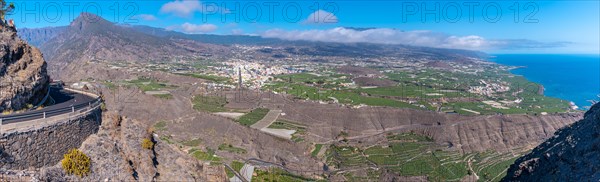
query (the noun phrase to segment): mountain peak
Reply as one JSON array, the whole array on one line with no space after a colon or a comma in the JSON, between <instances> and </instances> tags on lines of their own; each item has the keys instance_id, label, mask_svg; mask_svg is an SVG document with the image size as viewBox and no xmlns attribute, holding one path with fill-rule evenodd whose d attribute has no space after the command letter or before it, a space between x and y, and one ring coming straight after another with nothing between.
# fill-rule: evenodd
<instances>
[{"instance_id":1,"label":"mountain peak","mask_svg":"<svg viewBox=\"0 0 600 182\"><path fill-rule=\"evenodd\" d=\"M73 20L73 22L69 25L72 27L76 27L81 30L90 26L96 25L101 26L112 25L114 24L110 22L99 16L98 15L86 12L82 12L77 18Z\"/></svg>"}]
</instances>

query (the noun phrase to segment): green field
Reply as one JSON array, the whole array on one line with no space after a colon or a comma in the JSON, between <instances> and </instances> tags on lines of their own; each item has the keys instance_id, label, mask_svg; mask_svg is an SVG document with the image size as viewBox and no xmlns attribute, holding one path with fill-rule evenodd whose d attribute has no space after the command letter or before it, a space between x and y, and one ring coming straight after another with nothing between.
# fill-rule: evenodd
<instances>
[{"instance_id":1,"label":"green field","mask_svg":"<svg viewBox=\"0 0 600 182\"><path fill-rule=\"evenodd\" d=\"M407 72L388 72L383 79L394 81L398 84L394 86L367 88L362 88L357 86L351 87L346 84L352 83L350 75L346 75L327 72L321 74L301 73L275 76L276 80L264 86L262 90L269 90L292 95L299 99L314 100L330 102L338 102L342 104L378 106L419 109L448 112L455 112L459 114L470 115L477 114L466 110L471 110L483 114L539 114L543 112L550 113L564 112L568 110L569 106L567 101L540 95L541 85L529 81L521 76L512 75L507 71L494 68L489 68L484 71L473 73L464 73L430 69ZM468 90L475 86L484 86L482 80L510 87L509 91L497 92L487 95L472 93ZM482 101L495 101L502 104L504 108L494 107ZM513 102L517 100L523 100L520 102Z\"/></svg>"},{"instance_id":2,"label":"green field","mask_svg":"<svg viewBox=\"0 0 600 182\"><path fill-rule=\"evenodd\" d=\"M243 167L244 165L244 163L237 161L235 161L235 160L231 162L230 167L234 169L235 170L239 173ZM227 169L225 170L228 178L232 178L235 174L229 170Z\"/></svg>"},{"instance_id":3,"label":"green field","mask_svg":"<svg viewBox=\"0 0 600 182\"><path fill-rule=\"evenodd\" d=\"M222 143L224 144L222 144L218 146L218 150L225 151L229 152L234 153L244 154L248 152L246 150L242 148L236 147L230 144Z\"/></svg>"},{"instance_id":4,"label":"green field","mask_svg":"<svg viewBox=\"0 0 600 182\"><path fill-rule=\"evenodd\" d=\"M317 156L319 152L323 146L323 144L315 144L315 149L311 152L311 156L316 157L317 157Z\"/></svg>"},{"instance_id":5,"label":"green field","mask_svg":"<svg viewBox=\"0 0 600 182\"><path fill-rule=\"evenodd\" d=\"M333 98L337 99L339 103L355 105L359 105L361 104L373 106L382 106L402 108L406 108L421 109L418 107L401 101L383 98L379 97L375 97L363 96L359 91L351 89L345 89L341 90L320 88L298 84L280 83L275 83L270 85L266 85L263 89L266 89L279 92L280 93L285 93L293 95L300 99L316 100L327 101L333 101Z\"/></svg>"},{"instance_id":6,"label":"green field","mask_svg":"<svg viewBox=\"0 0 600 182\"><path fill-rule=\"evenodd\" d=\"M174 85L170 85L166 83L160 82L154 79L149 78L139 77L138 79L125 82L125 85L130 86L135 86L139 88L141 90L145 92L148 91L158 91L166 89L173 89L178 87Z\"/></svg>"},{"instance_id":7,"label":"green field","mask_svg":"<svg viewBox=\"0 0 600 182\"><path fill-rule=\"evenodd\" d=\"M168 100L168 99L172 99L174 97L170 94L154 94L153 96L158 98Z\"/></svg>"},{"instance_id":8,"label":"green field","mask_svg":"<svg viewBox=\"0 0 600 182\"><path fill-rule=\"evenodd\" d=\"M251 111L251 112L244 115L237 120L240 124L247 126L253 125L254 124L266 116L266 115L269 111L269 109L263 108L258 108Z\"/></svg>"},{"instance_id":9,"label":"green field","mask_svg":"<svg viewBox=\"0 0 600 182\"><path fill-rule=\"evenodd\" d=\"M195 158L202 161L208 161L215 164L221 162L222 160L220 157L216 156L214 150L207 148L206 151L201 150L196 148L193 148L189 150L188 153L189 154Z\"/></svg>"},{"instance_id":10,"label":"green field","mask_svg":"<svg viewBox=\"0 0 600 182\"><path fill-rule=\"evenodd\" d=\"M210 96L196 95L192 100L193 107L195 110L209 112L223 112L228 110L224 107L227 103L226 99L222 97L214 96Z\"/></svg>"},{"instance_id":11,"label":"green field","mask_svg":"<svg viewBox=\"0 0 600 182\"><path fill-rule=\"evenodd\" d=\"M306 133L306 126L303 126L299 124L292 123L288 121L283 120L279 120L268 126L268 128L277 129L281 129L294 130L296 131L292 136L291 140L295 142L300 142L304 141L304 138L303 137Z\"/></svg>"},{"instance_id":12,"label":"green field","mask_svg":"<svg viewBox=\"0 0 600 182\"><path fill-rule=\"evenodd\" d=\"M432 181L457 181L471 173L475 173L483 179L487 181L499 181L505 175L507 167L518 157L508 153L487 152L477 153L472 153L463 155L456 151L445 151L444 147L434 143L431 138L426 137L411 133L402 133L404 134L390 135L386 137L390 145L378 145L365 148L360 148L343 145L333 145L327 150L326 157L327 164L338 169L349 169L375 167L388 169L403 176L427 176ZM381 171L368 171L367 175L349 174L344 174L347 178L359 181L370 179L378 179L378 176ZM473 171L470 172L468 164L471 159Z\"/></svg>"},{"instance_id":13,"label":"green field","mask_svg":"<svg viewBox=\"0 0 600 182\"><path fill-rule=\"evenodd\" d=\"M213 75L202 74L194 73L177 73L175 74L186 76L195 77L193 78L198 78L211 81L213 82L222 83L230 82L231 80L230 78Z\"/></svg>"},{"instance_id":14,"label":"green field","mask_svg":"<svg viewBox=\"0 0 600 182\"><path fill-rule=\"evenodd\" d=\"M255 170L256 176L252 177L252 181L263 182L306 182L321 181L325 181L323 180L315 180L292 174L283 170L276 168L270 168L266 170L261 169L257 169Z\"/></svg>"},{"instance_id":15,"label":"green field","mask_svg":"<svg viewBox=\"0 0 600 182\"><path fill-rule=\"evenodd\" d=\"M202 141L202 139L198 138L196 139L194 139L181 142L182 145L191 147L195 147L199 145Z\"/></svg>"},{"instance_id":16,"label":"green field","mask_svg":"<svg viewBox=\"0 0 600 182\"><path fill-rule=\"evenodd\" d=\"M167 124L166 121L161 121L163 120L159 121L153 126L155 130L159 131L163 130L167 130L166 129Z\"/></svg>"}]
</instances>

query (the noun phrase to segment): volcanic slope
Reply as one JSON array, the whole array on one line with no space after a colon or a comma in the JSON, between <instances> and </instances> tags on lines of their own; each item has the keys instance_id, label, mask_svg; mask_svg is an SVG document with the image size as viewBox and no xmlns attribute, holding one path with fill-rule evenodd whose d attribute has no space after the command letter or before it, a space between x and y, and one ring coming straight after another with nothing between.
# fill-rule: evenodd
<instances>
[{"instance_id":1,"label":"volcanic slope","mask_svg":"<svg viewBox=\"0 0 600 182\"><path fill-rule=\"evenodd\" d=\"M567 127L561 129L556 132L554 136L541 144L528 154L516 160L509 169L506 176L502 181L596 181L600 180L600 162L600 153L598 152L600 149L600 104L596 104L586 113L583 119Z\"/></svg>"}]
</instances>

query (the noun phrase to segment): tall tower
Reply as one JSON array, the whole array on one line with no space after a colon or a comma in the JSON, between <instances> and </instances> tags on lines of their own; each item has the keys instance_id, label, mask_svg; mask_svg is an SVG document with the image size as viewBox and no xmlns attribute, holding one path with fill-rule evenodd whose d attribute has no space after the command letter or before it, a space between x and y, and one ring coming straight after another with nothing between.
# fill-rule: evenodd
<instances>
[{"instance_id":1,"label":"tall tower","mask_svg":"<svg viewBox=\"0 0 600 182\"><path fill-rule=\"evenodd\" d=\"M238 88L241 89L242 87L242 83L243 85L241 70L243 68L239 67L238 68Z\"/></svg>"}]
</instances>

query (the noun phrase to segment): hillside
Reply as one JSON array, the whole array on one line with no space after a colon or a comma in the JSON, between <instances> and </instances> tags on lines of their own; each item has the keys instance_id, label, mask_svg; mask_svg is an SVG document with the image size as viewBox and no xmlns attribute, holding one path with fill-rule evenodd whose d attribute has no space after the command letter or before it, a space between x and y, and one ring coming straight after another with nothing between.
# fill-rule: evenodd
<instances>
[{"instance_id":1,"label":"hillside","mask_svg":"<svg viewBox=\"0 0 600 182\"><path fill-rule=\"evenodd\" d=\"M12 26L0 23L0 112L18 110L38 104L47 93L49 78L46 71L47 66L42 55L38 49L29 45L24 41L17 37L16 29Z\"/></svg>"},{"instance_id":2,"label":"hillside","mask_svg":"<svg viewBox=\"0 0 600 182\"><path fill-rule=\"evenodd\" d=\"M600 104L596 104L586 113L583 119L567 127L561 129L556 132L554 136L538 146L530 153L516 160L508 170L507 175L502 181L596 181L600 180L600 162L600 153L597 152L600 150Z\"/></svg>"},{"instance_id":3,"label":"hillside","mask_svg":"<svg viewBox=\"0 0 600 182\"><path fill-rule=\"evenodd\" d=\"M72 67L65 70L68 71L74 70L77 65L85 63L86 61L101 60L132 62L170 61L179 57L192 57L197 54L201 54L205 50L207 50L206 46L198 44L173 40L140 33L130 28L116 25L95 15L87 13L82 13L79 17L72 22L65 30L40 46L40 48L50 63L50 72L60 77L69 74L64 70L67 66ZM69 64L73 62L78 64Z\"/></svg>"}]
</instances>

